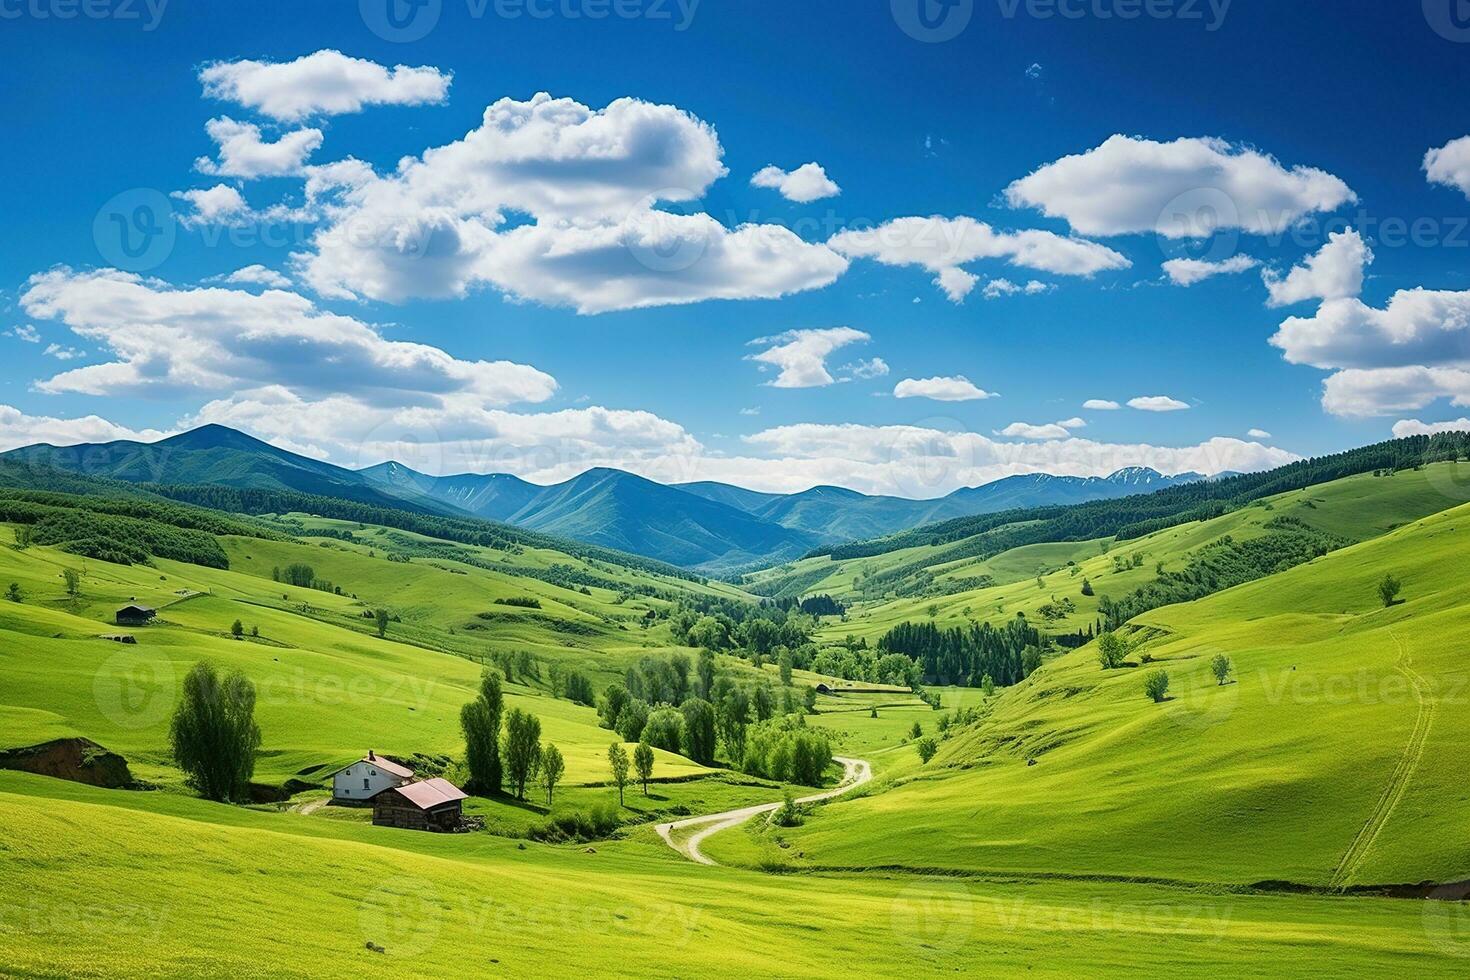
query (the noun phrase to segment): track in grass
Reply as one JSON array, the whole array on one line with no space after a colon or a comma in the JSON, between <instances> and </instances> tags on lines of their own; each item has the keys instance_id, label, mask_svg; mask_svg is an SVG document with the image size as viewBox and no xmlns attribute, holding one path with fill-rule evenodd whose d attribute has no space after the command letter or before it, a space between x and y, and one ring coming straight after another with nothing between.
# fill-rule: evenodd
<instances>
[{"instance_id":1,"label":"track in grass","mask_svg":"<svg viewBox=\"0 0 1470 980\"><path fill-rule=\"evenodd\" d=\"M656 828L658 833L671 848L697 863L712 865L717 863L702 853L699 846L702 841L716 832L741 824L759 814L772 812L782 805L778 802L772 802L660 824ZM846 793L872 779L871 765L865 760L842 757L833 758L844 766L844 778L833 790L796 799L797 804L824 802ZM673 839L673 831L693 826L701 827L680 845Z\"/></svg>"},{"instance_id":2,"label":"track in grass","mask_svg":"<svg viewBox=\"0 0 1470 980\"><path fill-rule=\"evenodd\" d=\"M1389 630L1401 653L1395 668L1408 679L1419 707L1415 723L1403 753L1390 776L1389 780L1374 809L1344 854L1331 879L1331 886L1340 889L1350 884L1360 866L1406 791L1408 785L1422 758L1436 707L1429 683L1412 666L1412 658L1397 633Z\"/></svg>"}]
</instances>

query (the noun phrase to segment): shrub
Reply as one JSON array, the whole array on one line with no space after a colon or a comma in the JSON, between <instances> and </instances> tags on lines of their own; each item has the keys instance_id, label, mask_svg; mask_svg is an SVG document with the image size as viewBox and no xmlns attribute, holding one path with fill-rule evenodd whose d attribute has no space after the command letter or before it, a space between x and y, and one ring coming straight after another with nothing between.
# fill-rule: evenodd
<instances>
[{"instance_id":1,"label":"shrub","mask_svg":"<svg viewBox=\"0 0 1470 980\"><path fill-rule=\"evenodd\" d=\"M1126 658L1128 651L1127 641L1113 631L1105 631L1097 640L1099 662L1104 670L1115 669L1122 666Z\"/></svg>"},{"instance_id":2,"label":"shrub","mask_svg":"<svg viewBox=\"0 0 1470 980\"><path fill-rule=\"evenodd\" d=\"M536 609L542 609L540 599L529 596L512 596L510 597L498 598L494 600L494 604L517 607Z\"/></svg>"},{"instance_id":3,"label":"shrub","mask_svg":"<svg viewBox=\"0 0 1470 980\"><path fill-rule=\"evenodd\" d=\"M788 788L784 793L783 803L774 813L772 817L772 823L781 827L792 827L801 825L804 821L801 809L796 803L794 795Z\"/></svg>"},{"instance_id":4,"label":"shrub","mask_svg":"<svg viewBox=\"0 0 1470 980\"><path fill-rule=\"evenodd\" d=\"M927 764L937 752L937 744L933 737L925 737L918 739L915 746L922 763Z\"/></svg>"},{"instance_id":5,"label":"shrub","mask_svg":"<svg viewBox=\"0 0 1470 980\"><path fill-rule=\"evenodd\" d=\"M1400 581L1391 573L1386 573L1383 579L1378 583L1377 590L1384 606L1388 607L1393 605L1402 587Z\"/></svg>"},{"instance_id":6,"label":"shrub","mask_svg":"<svg viewBox=\"0 0 1470 980\"><path fill-rule=\"evenodd\" d=\"M1148 672L1144 679L1144 691L1154 702L1159 703L1165 700L1169 686L1169 677L1166 671L1159 669Z\"/></svg>"}]
</instances>

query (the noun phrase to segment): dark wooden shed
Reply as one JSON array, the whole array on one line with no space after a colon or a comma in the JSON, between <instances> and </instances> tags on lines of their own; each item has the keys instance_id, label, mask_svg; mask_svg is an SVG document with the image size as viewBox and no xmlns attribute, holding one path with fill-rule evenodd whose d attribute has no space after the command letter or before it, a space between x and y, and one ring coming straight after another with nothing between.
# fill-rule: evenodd
<instances>
[{"instance_id":1,"label":"dark wooden shed","mask_svg":"<svg viewBox=\"0 0 1470 980\"><path fill-rule=\"evenodd\" d=\"M468 796L446 779L433 778L383 790L372 797L374 825L426 831L453 831L459 829L462 822L462 802Z\"/></svg>"},{"instance_id":2,"label":"dark wooden shed","mask_svg":"<svg viewBox=\"0 0 1470 980\"><path fill-rule=\"evenodd\" d=\"M115 614L115 621L117 625L128 626L145 626L158 614L154 608L133 604L118 609Z\"/></svg>"}]
</instances>

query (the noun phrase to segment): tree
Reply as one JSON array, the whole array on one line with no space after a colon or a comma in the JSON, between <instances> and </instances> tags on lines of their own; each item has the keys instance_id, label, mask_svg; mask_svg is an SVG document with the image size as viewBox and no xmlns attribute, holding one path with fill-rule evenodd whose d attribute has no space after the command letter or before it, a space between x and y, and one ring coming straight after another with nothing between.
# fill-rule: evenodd
<instances>
[{"instance_id":1,"label":"tree","mask_svg":"<svg viewBox=\"0 0 1470 980\"><path fill-rule=\"evenodd\" d=\"M683 703L680 708L684 721L683 743L684 755L702 765L710 765L714 761L716 742L716 713L714 707L704 699L692 698Z\"/></svg>"},{"instance_id":2,"label":"tree","mask_svg":"<svg viewBox=\"0 0 1470 980\"><path fill-rule=\"evenodd\" d=\"M294 563L286 567L280 579L293 586L306 587L312 586L316 577L312 567L303 563Z\"/></svg>"},{"instance_id":3,"label":"tree","mask_svg":"<svg viewBox=\"0 0 1470 980\"><path fill-rule=\"evenodd\" d=\"M378 637L384 638L390 621L388 610L380 608L376 610L374 614L376 629Z\"/></svg>"},{"instance_id":4,"label":"tree","mask_svg":"<svg viewBox=\"0 0 1470 980\"><path fill-rule=\"evenodd\" d=\"M241 639L244 634L244 630L243 623L237 618L232 624L230 632L233 638L237 640Z\"/></svg>"},{"instance_id":5,"label":"tree","mask_svg":"<svg viewBox=\"0 0 1470 980\"><path fill-rule=\"evenodd\" d=\"M1093 596L1095 592L1090 582L1085 576L1081 588L1081 594L1084 596Z\"/></svg>"},{"instance_id":6,"label":"tree","mask_svg":"<svg viewBox=\"0 0 1470 980\"><path fill-rule=\"evenodd\" d=\"M1022 650L1021 663L1022 678L1031 676L1042 664L1042 652L1037 646L1028 646Z\"/></svg>"},{"instance_id":7,"label":"tree","mask_svg":"<svg viewBox=\"0 0 1470 980\"><path fill-rule=\"evenodd\" d=\"M536 717L518 708L511 708L506 712L503 754L505 774L518 799L525 800L525 788L540 762L540 722Z\"/></svg>"},{"instance_id":8,"label":"tree","mask_svg":"<svg viewBox=\"0 0 1470 980\"><path fill-rule=\"evenodd\" d=\"M781 683L785 686L790 687L792 682L793 658L789 648L782 651L778 658L778 666Z\"/></svg>"},{"instance_id":9,"label":"tree","mask_svg":"<svg viewBox=\"0 0 1470 980\"><path fill-rule=\"evenodd\" d=\"M80 575L75 569L69 568L64 568L63 572L66 594L74 599L81 595L81 583Z\"/></svg>"},{"instance_id":10,"label":"tree","mask_svg":"<svg viewBox=\"0 0 1470 980\"><path fill-rule=\"evenodd\" d=\"M1100 663L1103 669L1115 669L1122 666L1128 652L1128 644L1123 638L1113 631L1104 631L1098 639L1098 655Z\"/></svg>"},{"instance_id":11,"label":"tree","mask_svg":"<svg viewBox=\"0 0 1470 980\"><path fill-rule=\"evenodd\" d=\"M1169 678L1167 672L1161 669L1156 669L1148 673L1144 680L1144 691L1154 702L1159 703L1165 700L1169 685Z\"/></svg>"},{"instance_id":12,"label":"tree","mask_svg":"<svg viewBox=\"0 0 1470 980\"><path fill-rule=\"evenodd\" d=\"M937 744L934 738L930 736L926 736L917 740L915 746L922 763L926 764L937 753Z\"/></svg>"},{"instance_id":13,"label":"tree","mask_svg":"<svg viewBox=\"0 0 1470 980\"><path fill-rule=\"evenodd\" d=\"M212 664L202 660L190 670L184 679L179 703L170 724L170 743L174 760L195 788L207 799L224 802L246 799L262 734L253 717L256 695L255 686L238 670L221 677Z\"/></svg>"},{"instance_id":14,"label":"tree","mask_svg":"<svg viewBox=\"0 0 1470 980\"><path fill-rule=\"evenodd\" d=\"M931 619L933 619L937 617L939 611L939 607L937 603L932 603L926 607L927 616Z\"/></svg>"},{"instance_id":15,"label":"tree","mask_svg":"<svg viewBox=\"0 0 1470 980\"><path fill-rule=\"evenodd\" d=\"M803 698L805 710L808 712L815 713L817 697L816 687L809 687L804 688Z\"/></svg>"},{"instance_id":16,"label":"tree","mask_svg":"<svg viewBox=\"0 0 1470 980\"><path fill-rule=\"evenodd\" d=\"M624 805L624 790L628 781L630 762L628 754L622 743L614 742L609 745L608 756L610 770L613 780L618 789L620 806Z\"/></svg>"},{"instance_id":17,"label":"tree","mask_svg":"<svg viewBox=\"0 0 1470 980\"><path fill-rule=\"evenodd\" d=\"M635 742L640 741L649 717L649 705L641 699L631 699L625 705L619 715L614 728L623 740L627 742Z\"/></svg>"},{"instance_id":18,"label":"tree","mask_svg":"<svg viewBox=\"0 0 1470 980\"><path fill-rule=\"evenodd\" d=\"M654 763L654 755L652 747L646 742L640 742L634 750L633 759L637 775L642 784L644 795L648 796L648 782L652 775Z\"/></svg>"},{"instance_id":19,"label":"tree","mask_svg":"<svg viewBox=\"0 0 1470 980\"><path fill-rule=\"evenodd\" d=\"M563 757L559 750L555 745L548 743L541 751L537 768L538 779L547 792L547 805L551 806L555 787L566 769Z\"/></svg>"},{"instance_id":20,"label":"tree","mask_svg":"<svg viewBox=\"0 0 1470 980\"><path fill-rule=\"evenodd\" d=\"M683 714L678 709L665 705L652 711L649 715L642 734L642 740L657 748L676 753L683 752L685 722Z\"/></svg>"},{"instance_id":21,"label":"tree","mask_svg":"<svg viewBox=\"0 0 1470 980\"><path fill-rule=\"evenodd\" d=\"M699 652L696 670L699 683L700 696L707 698L713 690L715 674L715 660L714 653L708 649L704 649Z\"/></svg>"},{"instance_id":22,"label":"tree","mask_svg":"<svg viewBox=\"0 0 1470 980\"><path fill-rule=\"evenodd\" d=\"M11 582L6 594L6 598L13 603L19 603L23 602L24 596L19 584Z\"/></svg>"},{"instance_id":23,"label":"tree","mask_svg":"<svg viewBox=\"0 0 1470 980\"><path fill-rule=\"evenodd\" d=\"M980 686L985 697L989 697L993 695L995 691L995 683L989 674L985 674L982 678Z\"/></svg>"},{"instance_id":24,"label":"tree","mask_svg":"<svg viewBox=\"0 0 1470 980\"><path fill-rule=\"evenodd\" d=\"M487 667L482 673L480 693L476 699L464 705L461 711L461 724L466 744L466 764L470 774L470 789L483 795L500 792L503 780L500 746L501 717L503 710L503 695L500 673Z\"/></svg>"},{"instance_id":25,"label":"tree","mask_svg":"<svg viewBox=\"0 0 1470 980\"><path fill-rule=\"evenodd\" d=\"M912 724L909 734L910 739L916 740L921 738L923 734L923 730L920 722L916 721L912 723Z\"/></svg>"},{"instance_id":26,"label":"tree","mask_svg":"<svg viewBox=\"0 0 1470 980\"><path fill-rule=\"evenodd\" d=\"M626 687L621 684L615 683L608 686L598 707L602 726L608 728L616 728L619 717L624 709L631 699Z\"/></svg>"},{"instance_id":27,"label":"tree","mask_svg":"<svg viewBox=\"0 0 1470 980\"><path fill-rule=\"evenodd\" d=\"M1210 668L1217 681L1217 685L1224 685L1232 670L1231 658L1223 653L1218 653L1210 660Z\"/></svg>"},{"instance_id":28,"label":"tree","mask_svg":"<svg viewBox=\"0 0 1470 980\"><path fill-rule=\"evenodd\" d=\"M1388 607L1393 605L1402 587L1400 581L1391 573L1386 573L1383 579L1378 583L1377 590L1384 606Z\"/></svg>"},{"instance_id":29,"label":"tree","mask_svg":"<svg viewBox=\"0 0 1470 980\"><path fill-rule=\"evenodd\" d=\"M568 673L564 681L564 692L567 699L576 703L591 706L595 703L595 697L591 681L583 674L575 671Z\"/></svg>"},{"instance_id":30,"label":"tree","mask_svg":"<svg viewBox=\"0 0 1470 980\"><path fill-rule=\"evenodd\" d=\"M775 702L774 695L768 683L761 683L755 687L752 701L752 705L757 721L767 721L775 714Z\"/></svg>"},{"instance_id":31,"label":"tree","mask_svg":"<svg viewBox=\"0 0 1470 980\"><path fill-rule=\"evenodd\" d=\"M717 723L721 740L725 743L728 758L737 765L744 756L746 733L749 722L750 703L744 689L739 687L733 687L719 699L717 711Z\"/></svg>"}]
</instances>

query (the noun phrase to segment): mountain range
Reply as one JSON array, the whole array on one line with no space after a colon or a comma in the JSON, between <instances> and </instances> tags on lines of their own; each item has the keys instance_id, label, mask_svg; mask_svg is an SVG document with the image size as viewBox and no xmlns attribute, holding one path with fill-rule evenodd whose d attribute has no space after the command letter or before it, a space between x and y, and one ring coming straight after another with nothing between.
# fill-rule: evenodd
<instances>
[{"instance_id":1,"label":"mountain range","mask_svg":"<svg viewBox=\"0 0 1470 980\"><path fill-rule=\"evenodd\" d=\"M863 494L846 488L819 486L793 494L764 493L714 481L667 485L616 469L594 468L561 483L543 487L508 474L463 474L435 477L391 461L356 471L289 452L225 426L208 425L152 443L127 441L60 447L40 443L0 454L0 458L138 483L223 485L240 488L285 489L431 513L480 517L646 556L716 576L792 560L821 545L878 537L928 523L1021 507L1068 504L1146 493L1203 478L1194 472L1167 477L1150 468L1128 467L1103 478L1035 474L1017 475L929 500Z\"/></svg>"}]
</instances>

